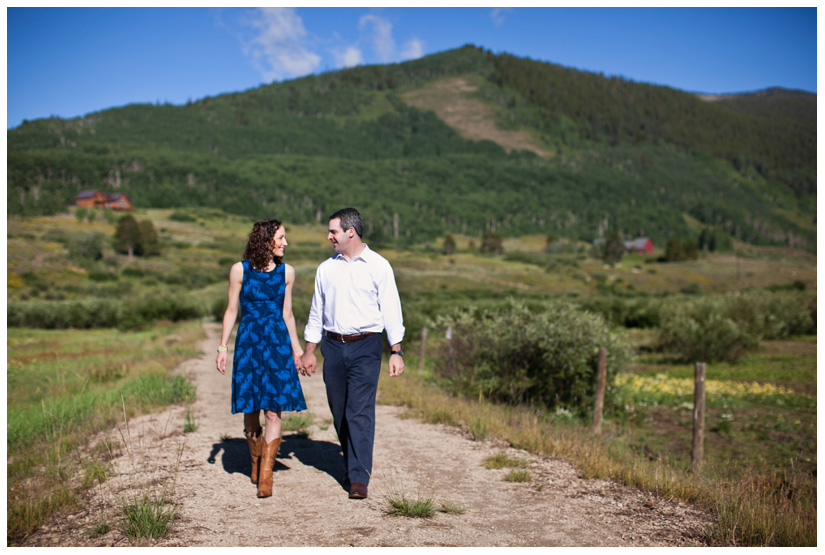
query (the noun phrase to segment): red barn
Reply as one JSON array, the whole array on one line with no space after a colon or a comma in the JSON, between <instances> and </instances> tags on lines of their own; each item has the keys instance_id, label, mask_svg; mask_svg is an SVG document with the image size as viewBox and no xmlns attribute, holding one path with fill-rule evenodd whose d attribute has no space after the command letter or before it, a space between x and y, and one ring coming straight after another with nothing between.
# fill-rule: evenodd
<instances>
[{"instance_id":1,"label":"red barn","mask_svg":"<svg viewBox=\"0 0 825 555\"><path fill-rule=\"evenodd\" d=\"M624 242L625 250L629 253L652 254L654 250L654 246L651 240L647 237L640 237L633 240Z\"/></svg>"}]
</instances>

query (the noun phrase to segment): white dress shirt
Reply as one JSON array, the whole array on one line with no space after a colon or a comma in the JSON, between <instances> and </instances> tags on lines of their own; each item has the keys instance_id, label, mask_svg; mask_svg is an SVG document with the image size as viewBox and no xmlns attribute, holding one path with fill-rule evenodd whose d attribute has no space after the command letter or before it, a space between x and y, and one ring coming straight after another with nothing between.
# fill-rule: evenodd
<instances>
[{"instance_id":1,"label":"white dress shirt","mask_svg":"<svg viewBox=\"0 0 825 555\"><path fill-rule=\"evenodd\" d=\"M401 342L405 332L399 295L390 263L383 257L366 246L361 254L349 260L339 253L320 264L315 275L315 289L309 316L304 332L304 341L317 344L321 342L323 330L345 335L386 330L390 346Z\"/></svg>"}]
</instances>

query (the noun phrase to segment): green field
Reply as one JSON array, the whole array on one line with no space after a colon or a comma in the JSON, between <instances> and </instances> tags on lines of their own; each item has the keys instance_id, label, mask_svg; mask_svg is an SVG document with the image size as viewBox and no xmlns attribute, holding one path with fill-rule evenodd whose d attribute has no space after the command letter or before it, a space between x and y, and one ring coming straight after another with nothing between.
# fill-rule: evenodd
<instances>
[{"instance_id":1,"label":"green field","mask_svg":"<svg viewBox=\"0 0 825 555\"><path fill-rule=\"evenodd\" d=\"M130 310L146 310L148 321L117 320L118 326L85 330L8 328L8 493L9 541L14 542L39 526L51 512L79 503L67 461L82 451L81 481L86 487L101 477L96 455L82 450L90 435L113 422L123 394L129 411L155 410L166 403L185 402L192 394L191 387L168 374L176 363L194 354L192 346L201 333L199 319L215 320L224 312L228 268L241 257L251 220L202 208L194 209L138 210L135 218L151 220L160 237L161 255L143 258L117 254L107 245L115 226L101 219L80 222L72 215L8 219L8 312L34 318L28 308L76 310L74 303L104 303L118 319ZM493 310L512 296L535 308L548 299L563 298L586 307L616 306L653 300L666 306L740 291L770 295L772 290L791 291L815 310L816 257L806 251L736 244L733 254L702 254L696 261L657 263L660 251L651 256L629 255L613 266L593 257L590 245L565 239L549 250L544 235L504 239L502 255L480 255L478 238L456 234L456 252L444 256L440 238L401 249L370 243L392 262L403 301L411 383L424 389L438 383L432 360L439 343L438 331L431 329L424 374L416 373L420 333L436 317L469 304ZM807 480L800 494L805 504L815 499L816 443L816 334L761 341L735 364L721 362L708 365L706 453L706 476L723 481L756 473L781 481ZM599 444L610 453L607 475L692 501L710 503L702 494L675 491L634 478L628 469L647 464L663 465L673 473L684 473L689 463L692 422L692 366L656 348L657 329L616 327L613 331L637 350L637 360L615 379L614 403L606 415L605 433ZM300 330L308 314L315 267L331 253L322 224L294 226L285 221L289 244L285 260L296 268L295 313ZM496 436L537 451L550 450L542 441L513 436L484 421L484 415L493 410L519 411L519 407L484 408L475 401L477 414L465 418L444 407L430 407L429 419L467 426L477 436ZM587 419L564 412L526 410L537 423L544 422L562 436L587 437ZM186 305L188 316L178 323L151 319L152 300L173 298ZM101 233L107 240L100 259L82 258L71 246L89 232ZM748 536L719 533L719 543L790 544L783 534L763 532ZM416 406L413 391L395 392L382 381L383 399ZM806 529L798 542L816 541L807 521L798 519ZM558 452L588 469L589 462L563 450Z\"/></svg>"},{"instance_id":2,"label":"green field","mask_svg":"<svg viewBox=\"0 0 825 555\"><path fill-rule=\"evenodd\" d=\"M159 323L143 331L123 332L113 329L83 330L45 330L22 328L8 328L7 393L7 490L8 542L12 545L39 527L55 512L78 506L81 502L80 491L106 479L109 454L102 443L91 449L87 442L96 434L126 417L161 409L170 404L191 401L195 394L192 385L182 377L169 374L177 364L200 353L194 346L204 336L200 323L192 321L180 324Z\"/></svg>"}]
</instances>

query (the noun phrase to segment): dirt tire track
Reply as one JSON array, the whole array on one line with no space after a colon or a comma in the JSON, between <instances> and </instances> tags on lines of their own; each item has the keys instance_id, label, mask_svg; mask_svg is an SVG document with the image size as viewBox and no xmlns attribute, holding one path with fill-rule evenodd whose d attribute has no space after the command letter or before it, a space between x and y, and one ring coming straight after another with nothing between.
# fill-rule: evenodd
<instances>
[{"instance_id":1,"label":"dirt tire track","mask_svg":"<svg viewBox=\"0 0 825 555\"><path fill-rule=\"evenodd\" d=\"M692 506L604 480L583 480L572 465L560 459L539 457L495 443L470 441L459 429L399 417L404 408L378 405L374 471L368 500L350 501L341 485L343 466L320 374L301 379L314 423L308 440L287 431L276 463L273 497L259 500L249 478L249 459L240 416L229 414L230 378L214 370L214 349L219 337L219 326L207 323L202 356L183 363L175 370L189 376L199 389L192 409L199 426L196 432L182 434L186 408L178 405L160 413L130 420L132 459L123 451L114 461L114 474L88 492L85 509L56 517L24 542L28 546L133 546L121 530L120 506L135 476L135 469L148 468L157 488L174 480L174 500L179 512L169 535L160 540L144 540L140 545L177 546L665 546L706 545L704 538L713 518ZM439 513L431 519L412 519L386 515L386 493L394 491L432 493L436 500L465 508L465 514ZM509 483L501 480L508 470L487 470L481 465L485 458L502 450L529 461L532 483ZM93 538L90 531L100 522L107 522L112 530ZM119 440L121 434L112 430L109 436ZM176 456L183 445L179 464Z\"/></svg>"}]
</instances>

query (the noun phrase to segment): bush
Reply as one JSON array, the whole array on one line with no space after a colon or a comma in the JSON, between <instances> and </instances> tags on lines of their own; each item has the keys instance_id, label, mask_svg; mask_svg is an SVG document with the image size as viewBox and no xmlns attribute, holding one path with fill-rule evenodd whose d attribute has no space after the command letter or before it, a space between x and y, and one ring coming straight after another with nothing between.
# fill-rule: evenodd
<instances>
[{"instance_id":1,"label":"bush","mask_svg":"<svg viewBox=\"0 0 825 555\"><path fill-rule=\"evenodd\" d=\"M183 212L176 211L171 213L169 217L170 220L182 222L194 222L198 220L191 215Z\"/></svg>"},{"instance_id":2,"label":"bush","mask_svg":"<svg viewBox=\"0 0 825 555\"><path fill-rule=\"evenodd\" d=\"M455 240L451 234L447 234L443 241L442 250L442 254L449 255L453 254L456 248L456 244Z\"/></svg>"},{"instance_id":3,"label":"bush","mask_svg":"<svg viewBox=\"0 0 825 555\"><path fill-rule=\"evenodd\" d=\"M116 281L119 280L119 275L116 271L97 265L93 265L88 271L88 276L89 280L96 282Z\"/></svg>"},{"instance_id":4,"label":"bush","mask_svg":"<svg viewBox=\"0 0 825 555\"><path fill-rule=\"evenodd\" d=\"M480 250L481 254L501 254L503 249L503 238L499 233L492 231L486 231L483 236L481 241Z\"/></svg>"},{"instance_id":5,"label":"bush","mask_svg":"<svg viewBox=\"0 0 825 555\"><path fill-rule=\"evenodd\" d=\"M102 233L94 231L89 232L77 233L71 235L66 241L66 245L68 249L70 258L76 262L82 262L102 259L104 249L106 245L106 238Z\"/></svg>"},{"instance_id":6,"label":"bush","mask_svg":"<svg viewBox=\"0 0 825 555\"><path fill-rule=\"evenodd\" d=\"M7 327L27 327L49 329L83 329L107 327L117 327L124 330L140 328L151 322L162 320L177 321L198 318L206 314L207 310L187 295L165 292L160 294L154 293L125 301L115 298L97 298L78 300L52 301L37 300L19 301L9 301L7 307Z\"/></svg>"},{"instance_id":7,"label":"bush","mask_svg":"<svg viewBox=\"0 0 825 555\"><path fill-rule=\"evenodd\" d=\"M612 326L621 326L631 328L654 328L659 326L662 300L644 297L628 298L611 295L609 296L592 296L582 298L576 301L583 309L598 313Z\"/></svg>"},{"instance_id":8,"label":"bush","mask_svg":"<svg viewBox=\"0 0 825 555\"><path fill-rule=\"evenodd\" d=\"M606 263L616 263L621 260L625 252L624 243L617 232L610 232L606 240L602 257Z\"/></svg>"},{"instance_id":9,"label":"bush","mask_svg":"<svg viewBox=\"0 0 825 555\"><path fill-rule=\"evenodd\" d=\"M198 318L206 313L205 309L187 295L164 291L163 293L153 292L137 298L131 299L123 304L118 314L118 327L125 330L132 329L138 329L151 322L163 320L177 321Z\"/></svg>"},{"instance_id":10,"label":"bush","mask_svg":"<svg viewBox=\"0 0 825 555\"><path fill-rule=\"evenodd\" d=\"M69 328L84 329L100 327L113 327L117 325L118 313L120 302L112 299L86 299L82 300L52 301L33 300L24 302L14 301L9 301L7 308L7 326L12 327L26 327L50 329L65 329Z\"/></svg>"},{"instance_id":11,"label":"bush","mask_svg":"<svg viewBox=\"0 0 825 555\"><path fill-rule=\"evenodd\" d=\"M227 306L227 299L222 297L214 300L211 304L210 308L210 312L215 321L222 322L224 317Z\"/></svg>"},{"instance_id":12,"label":"bush","mask_svg":"<svg viewBox=\"0 0 825 555\"><path fill-rule=\"evenodd\" d=\"M139 222L138 227L139 227L140 235L141 254L145 256L157 255L160 254L160 248L158 235L151 220L146 219Z\"/></svg>"},{"instance_id":13,"label":"bush","mask_svg":"<svg viewBox=\"0 0 825 555\"><path fill-rule=\"evenodd\" d=\"M668 262L672 262L690 260L697 260L699 248L697 242L688 240L689 241L680 242L676 237L671 237L666 244L664 257L664 261Z\"/></svg>"},{"instance_id":14,"label":"bush","mask_svg":"<svg viewBox=\"0 0 825 555\"><path fill-rule=\"evenodd\" d=\"M709 362L724 361L735 363L746 350L758 346L760 338L748 332L745 326L737 323L725 315L718 299L706 298L672 307L663 311L659 339L660 348L675 353L683 362Z\"/></svg>"},{"instance_id":15,"label":"bush","mask_svg":"<svg viewBox=\"0 0 825 555\"><path fill-rule=\"evenodd\" d=\"M50 228L40 237L43 241L60 243L65 244L68 242L69 236L66 231L60 228Z\"/></svg>"},{"instance_id":16,"label":"bush","mask_svg":"<svg viewBox=\"0 0 825 555\"><path fill-rule=\"evenodd\" d=\"M792 292L780 292L754 291L738 296L724 298L724 311L725 315L740 324L750 333L762 339L779 339L812 332L815 328L811 313L807 305L807 297L803 294Z\"/></svg>"},{"instance_id":17,"label":"bush","mask_svg":"<svg viewBox=\"0 0 825 555\"><path fill-rule=\"evenodd\" d=\"M501 308L483 311L472 307L438 319L435 326L451 330L452 340L444 345L437 354L441 376L454 391L471 396L485 396L509 403L540 403L548 407L563 406L584 412L592 405L598 351L601 346L607 349L609 367L608 382L631 361L631 348L611 334L601 316L580 310L573 305L562 301L544 303L536 312L531 312L523 304L511 299Z\"/></svg>"}]
</instances>

